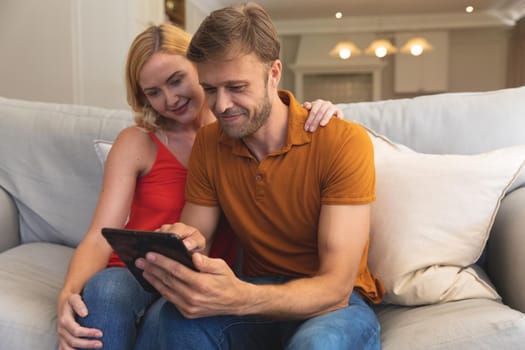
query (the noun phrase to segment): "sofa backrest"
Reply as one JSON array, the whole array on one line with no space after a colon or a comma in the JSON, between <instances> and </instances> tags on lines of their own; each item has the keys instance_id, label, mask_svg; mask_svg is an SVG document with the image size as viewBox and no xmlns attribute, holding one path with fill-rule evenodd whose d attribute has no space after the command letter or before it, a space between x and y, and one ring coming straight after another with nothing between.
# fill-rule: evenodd
<instances>
[{"instance_id":1,"label":"sofa backrest","mask_svg":"<svg viewBox=\"0 0 525 350\"><path fill-rule=\"evenodd\" d=\"M466 93L447 93L417 97L417 98L343 104L338 105L343 109L346 119L353 120L363 124L375 131L386 136L395 142L403 144L419 152L441 154L475 154L509 146L525 144L525 85L523 87L486 92Z\"/></svg>"},{"instance_id":2,"label":"sofa backrest","mask_svg":"<svg viewBox=\"0 0 525 350\"><path fill-rule=\"evenodd\" d=\"M7 190L14 199L20 214L20 230L22 242L40 241L57 243L74 246L81 240L91 221L101 183L103 170L94 150L93 139L113 140L121 129L132 123L132 112L124 110L114 110L82 106L14 100L0 97L0 186Z\"/></svg>"},{"instance_id":3,"label":"sofa backrest","mask_svg":"<svg viewBox=\"0 0 525 350\"><path fill-rule=\"evenodd\" d=\"M113 140L121 129L132 124L132 112L125 110L115 110L83 106L15 100L0 97L0 184L14 199L20 214L21 242L41 241L58 243L74 246L81 240L90 223L100 187L103 169L93 148L93 139ZM525 87L480 93L450 93L406 99L344 104L340 105L347 119L355 120L386 136L419 152L471 154L518 144L525 144Z\"/></svg>"}]
</instances>

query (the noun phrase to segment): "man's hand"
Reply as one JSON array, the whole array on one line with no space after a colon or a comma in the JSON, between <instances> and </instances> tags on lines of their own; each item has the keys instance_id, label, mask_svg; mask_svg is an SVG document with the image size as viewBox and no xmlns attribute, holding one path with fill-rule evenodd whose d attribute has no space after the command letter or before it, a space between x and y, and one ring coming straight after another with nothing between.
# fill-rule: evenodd
<instances>
[{"instance_id":1,"label":"man's hand","mask_svg":"<svg viewBox=\"0 0 525 350\"><path fill-rule=\"evenodd\" d=\"M340 119L344 119L343 111L329 101L327 101L320 99L318 99L312 102L307 102L303 103L303 107L310 111L306 122L304 127L306 131L312 132L316 130L319 125L323 126L327 125L330 120L334 115Z\"/></svg>"},{"instance_id":2,"label":"man's hand","mask_svg":"<svg viewBox=\"0 0 525 350\"><path fill-rule=\"evenodd\" d=\"M59 350L70 350L78 348L94 348L92 349L102 348L103 343L99 340L90 340L85 338L98 338L102 337L102 333L100 329L82 327L75 321L75 313L81 317L86 317L88 313L87 307L81 298L79 294L71 294L60 299L58 310L57 327Z\"/></svg>"},{"instance_id":3,"label":"man's hand","mask_svg":"<svg viewBox=\"0 0 525 350\"><path fill-rule=\"evenodd\" d=\"M205 250L206 244L206 240L204 236L195 228L191 226L186 225L179 222L174 224L166 224L161 226L157 231L164 233L171 233L175 234L182 239L185 246L190 252L201 251Z\"/></svg>"},{"instance_id":4,"label":"man's hand","mask_svg":"<svg viewBox=\"0 0 525 350\"><path fill-rule=\"evenodd\" d=\"M200 272L196 272L173 260L156 253L148 253L145 259L137 259L136 266L144 270L144 276L159 292L163 297L174 304L185 318L195 318L227 314L232 315L242 313L243 297L247 295L246 290L248 284L238 279L223 259L213 259L199 253L193 253L193 263Z\"/></svg>"}]
</instances>

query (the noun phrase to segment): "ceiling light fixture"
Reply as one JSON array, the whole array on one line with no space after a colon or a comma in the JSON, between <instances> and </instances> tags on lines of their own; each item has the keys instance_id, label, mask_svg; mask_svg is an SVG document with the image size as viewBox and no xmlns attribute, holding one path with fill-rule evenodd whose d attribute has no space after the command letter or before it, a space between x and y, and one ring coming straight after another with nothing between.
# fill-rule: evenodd
<instances>
[{"instance_id":1,"label":"ceiling light fixture","mask_svg":"<svg viewBox=\"0 0 525 350\"><path fill-rule=\"evenodd\" d=\"M353 56L361 54L361 50L353 43L348 41L344 41L337 43L337 45L330 51L330 55L338 57L342 59L347 59Z\"/></svg>"},{"instance_id":2,"label":"ceiling light fixture","mask_svg":"<svg viewBox=\"0 0 525 350\"><path fill-rule=\"evenodd\" d=\"M365 51L366 54L370 55L374 55L379 58L382 58L389 54L392 54L397 52L397 48L393 46L391 42L389 40L383 39L377 39L370 43L370 44Z\"/></svg>"},{"instance_id":3,"label":"ceiling light fixture","mask_svg":"<svg viewBox=\"0 0 525 350\"><path fill-rule=\"evenodd\" d=\"M423 37L415 37L408 40L399 50L401 53L410 54L414 56L420 56L425 52L433 50L433 46ZM385 39L377 39L370 44L364 52L369 55L374 55L379 58L383 58L387 55L397 53L398 49L392 45L390 41ZM348 59L352 56L361 54L361 50L353 43L348 41L340 41L330 52L331 56L339 57L342 59Z\"/></svg>"},{"instance_id":4,"label":"ceiling light fixture","mask_svg":"<svg viewBox=\"0 0 525 350\"><path fill-rule=\"evenodd\" d=\"M403 53L409 53L413 55L414 56L420 56L423 52L433 50L432 44L431 46L426 39L421 37L416 37L409 40L401 47L400 51Z\"/></svg>"},{"instance_id":5,"label":"ceiling light fixture","mask_svg":"<svg viewBox=\"0 0 525 350\"><path fill-rule=\"evenodd\" d=\"M398 53L398 49L388 39L379 37L379 34L377 39L372 41L365 50L365 54L382 58L390 54ZM416 37L409 40L400 50L402 53L409 53L414 56L418 56L429 50L433 49L426 39L420 37ZM352 56L359 55L361 51L353 42L345 41L341 41L330 51L330 55L346 60ZM376 19L377 23L377 32L381 32L383 18L379 15ZM341 19L343 15L341 11L335 13L335 19ZM380 0L376 0L378 3L378 7L381 7L379 3Z\"/></svg>"},{"instance_id":6,"label":"ceiling light fixture","mask_svg":"<svg viewBox=\"0 0 525 350\"><path fill-rule=\"evenodd\" d=\"M465 9L466 12L468 13L472 13L474 11L474 7L472 6L467 6Z\"/></svg>"}]
</instances>

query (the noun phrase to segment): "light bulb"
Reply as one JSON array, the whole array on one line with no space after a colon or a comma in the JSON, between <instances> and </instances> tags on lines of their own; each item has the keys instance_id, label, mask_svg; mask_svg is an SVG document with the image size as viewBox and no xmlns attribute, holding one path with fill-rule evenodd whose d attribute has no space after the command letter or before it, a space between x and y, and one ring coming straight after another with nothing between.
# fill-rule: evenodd
<instances>
[{"instance_id":1,"label":"light bulb","mask_svg":"<svg viewBox=\"0 0 525 350\"><path fill-rule=\"evenodd\" d=\"M350 58L351 54L351 50L348 48L342 48L339 52L339 57L342 59L346 59Z\"/></svg>"},{"instance_id":2,"label":"light bulb","mask_svg":"<svg viewBox=\"0 0 525 350\"><path fill-rule=\"evenodd\" d=\"M387 48L383 46L382 46L375 48L375 53L376 57L377 57L381 58L386 56L387 52Z\"/></svg>"},{"instance_id":3,"label":"light bulb","mask_svg":"<svg viewBox=\"0 0 525 350\"><path fill-rule=\"evenodd\" d=\"M342 12L336 12L335 14L335 18L337 19L341 19L343 16Z\"/></svg>"},{"instance_id":4,"label":"light bulb","mask_svg":"<svg viewBox=\"0 0 525 350\"><path fill-rule=\"evenodd\" d=\"M418 56L422 54L423 52L423 46L419 44L416 44L411 46L410 51L413 56Z\"/></svg>"}]
</instances>

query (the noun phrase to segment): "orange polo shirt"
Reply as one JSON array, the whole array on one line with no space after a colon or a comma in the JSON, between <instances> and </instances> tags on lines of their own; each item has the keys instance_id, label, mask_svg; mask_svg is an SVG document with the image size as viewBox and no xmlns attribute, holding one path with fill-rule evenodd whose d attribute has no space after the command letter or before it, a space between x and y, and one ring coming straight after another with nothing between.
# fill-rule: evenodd
<instances>
[{"instance_id":1,"label":"orange polo shirt","mask_svg":"<svg viewBox=\"0 0 525 350\"><path fill-rule=\"evenodd\" d=\"M200 129L197 135L190 160L186 191L186 201L205 206L220 206L236 233L243 248L243 272L248 276L277 276L302 277L315 275L319 267L317 242L318 222L322 205L363 204L375 200L375 171L372 144L365 130L355 123L333 118L328 125L311 134L303 130L308 113L287 91L280 91L280 98L289 106L287 139L283 148L270 154L259 163L240 139L232 139L222 132L217 122ZM385 290L380 281L371 274L367 265L368 243L363 253L354 288L372 302L380 302Z\"/></svg>"}]
</instances>

